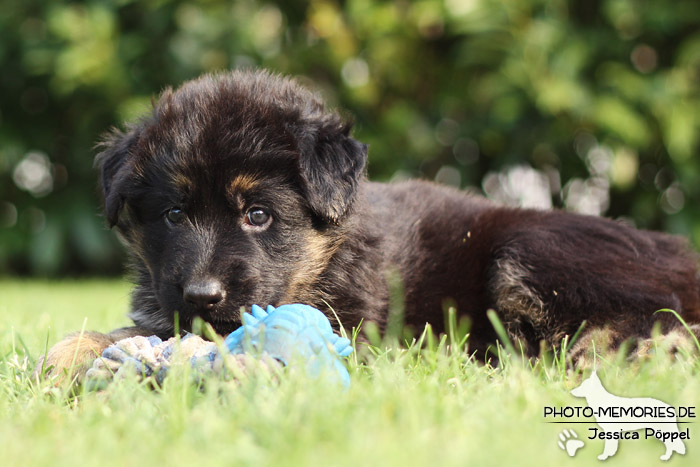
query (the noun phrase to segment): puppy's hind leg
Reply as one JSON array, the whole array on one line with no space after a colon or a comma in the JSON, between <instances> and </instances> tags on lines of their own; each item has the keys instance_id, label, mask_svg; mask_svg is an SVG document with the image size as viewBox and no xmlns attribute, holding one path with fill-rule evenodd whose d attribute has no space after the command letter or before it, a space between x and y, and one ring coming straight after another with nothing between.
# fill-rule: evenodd
<instances>
[{"instance_id":1,"label":"puppy's hind leg","mask_svg":"<svg viewBox=\"0 0 700 467\"><path fill-rule=\"evenodd\" d=\"M498 313L511 339L516 342L528 356L536 355L539 341L546 337L546 331L550 326L544 301L540 297L528 284L530 273L516 258L506 256L495 260L490 272L491 278L489 284L490 291L495 302Z\"/></svg>"}]
</instances>

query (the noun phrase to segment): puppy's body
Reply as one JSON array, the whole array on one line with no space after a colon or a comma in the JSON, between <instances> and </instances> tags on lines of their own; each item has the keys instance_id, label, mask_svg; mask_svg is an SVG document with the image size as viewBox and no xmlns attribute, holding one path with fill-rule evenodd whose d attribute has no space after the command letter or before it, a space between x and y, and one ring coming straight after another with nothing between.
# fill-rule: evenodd
<instances>
[{"instance_id":1,"label":"puppy's body","mask_svg":"<svg viewBox=\"0 0 700 467\"><path fill-rule=\"evenodd\" d=\"M429 321L438 332L443 330L445 304L451 304L472 320L471 347L482 350L496 339L485 310L495 309L513 337L520 339L531 353L536 353L542 340L556 347L566 335L572 336L585 319L589 328L606 327L614 331L614 346L629 337L648 337L653 324L659 321L664 332L678 325L673 316L653 313L663 307L678 310L691 323L700 321L700 306L696 256L683 239L665 234L635 230L624 224L606 219L554 211L526 210L500 206L481 198L429 183L412 181L396 184L365 184L361 193L365 206L359 209L359 223L376 233L380 253L372 282L381 282L381 275L395 267L400 271L405 289L406 323L420 329ZM386 301L368 308L384 310L378 316L385 317Z\"/></svg>"},{"instance_id":2,"label":"puppy's body","mask_svg":"<svg viewBox=\"0 0 700 467\"><path fill-rule=\"evenodd\" d=\"M427 321L440 332L447 303L472 320L470 346L481 351L496 338L485 312L495 308L512 336L521 340L530 353L536 353L540 340L556 346L586 320L592 328L608 327L615 331L614 344L627 337L647 337L656 320L667 330L676 324L666 316L652 314L660 308L673 308L691 323L700 321L696 257L681 238L636 230L609 220L554 211L521 210L499 206L484 199L425 182L378 184L365 181L366 147L349 136L351 127L335 114L327 111L319 99L292 81L262 72L236 72L226 75L202 77L162 96L152 115L124 133L116 132L107 138L98 157L107 219L116 228L129 249L136 281L131 316L137 326L118 335L151 333L165 337L173 333L176 313L182 329L188 329L196 315L211 323L220 334L237 328L241 306L303 302L329 312L329 304L347 328L365 319L385 325L389 299L388 274L399 272L405 291L405 322L420 330ZM76 346L63 343L53 350L64 355ZM64 361L50 355L48 364Z\"/></svg>"}]
</instances>

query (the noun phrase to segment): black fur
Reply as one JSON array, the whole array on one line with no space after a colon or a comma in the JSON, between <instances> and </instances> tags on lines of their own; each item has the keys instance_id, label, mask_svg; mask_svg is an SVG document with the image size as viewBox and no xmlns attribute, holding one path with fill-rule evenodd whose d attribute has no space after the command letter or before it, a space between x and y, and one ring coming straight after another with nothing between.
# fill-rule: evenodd
<instances>
[{"instance_id":1,"label":"black fur","mask_svg":"<svg viewBox=\"0 0 700 467\"><path fill-rule=\"evenodd\" d=\"M671 316L653 313L660 308L673 308L692 324L700 321L696 255L682 238L637 230L610 220L555 211L520 210L496 205L482 198L424 182L377 184L365 181L366 146L350 137L350 125L325 108L318 98L292 81L263 72L237 72L201 78L162 95L151 117L133 126L126 134L114 133L103 143L103 152L98 156L107 218L127 242L136 276L131 316L138 326L163 337L172 335L175 312L184 330L199 315L223 335L238 326L241 306L305 302L328 312L328 303L347 327L366 319L385 325L389 298L387 272L398 269L405 287L405 322L420 330L427 321L438 331L443 330L444 308L449 302L472 321L470 346L482 350L496 338L485 312L494 308L512 335L522 340L529 352L536 353L541 340L555 346L587 320L591 328L607 327L615 331L616 343L627 337L646 337L657 320L665 330L677 326ZM224 289L224 299L204 309L183 299L183 288L204 281L217 281ZM270 211L270 225L259 228L246 222L246 215L254 207ZM167 212L175 206L188 215L183 223L170 223Z\"/></svg>"}]
</instances>

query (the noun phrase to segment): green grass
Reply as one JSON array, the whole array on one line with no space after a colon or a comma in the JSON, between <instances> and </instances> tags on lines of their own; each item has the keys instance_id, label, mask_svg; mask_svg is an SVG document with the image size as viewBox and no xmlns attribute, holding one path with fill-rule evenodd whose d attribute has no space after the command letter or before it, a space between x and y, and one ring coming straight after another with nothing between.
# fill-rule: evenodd
<instances>
[{"instance_id":1,"label":"green grass","mask_svg":"<svg viewBox=\"0 0 700 467\"><path fill-rule=\"evenodd\" d=\"M353 385L345 392L291 373L276 384L255 377L239 383L212 380L200 391L183 374L170 374L163 388L155 391L136 381L115 382L102 392L84 392L74 399L46 384L30 384L32 362L65 333L84 328L105 331L127 324L128 285L119 281L29 282L0 281L0 437L2 449L0 465L102 465L296 465L447 466L486 465L598 465L604 441L585 439L587 445L572 459L557 447L557 434L564 428L575 428L581 437L587 436L588 425L557 425L544 422L543 406L586 405L568 393L582 378L555 359L533 363L506 359L496 369L473 362L465 352L450 350L448 343L461 340L455 333L441 341L425 338L421 350L416 344L408 349L360 346L349 364ZM619 395L655 397L675 405L700 406L700 367L693 357L682 357L673 362L661 354L648 361L628 365L602 361L597 370L608 390ZM622 441L617 455L606 462L612 465L654 465L665 448L657 440ZM671 465L697 465L700 461L700 424L691 424L686 456L673 455Z\"/></svg>"}]
</instances>

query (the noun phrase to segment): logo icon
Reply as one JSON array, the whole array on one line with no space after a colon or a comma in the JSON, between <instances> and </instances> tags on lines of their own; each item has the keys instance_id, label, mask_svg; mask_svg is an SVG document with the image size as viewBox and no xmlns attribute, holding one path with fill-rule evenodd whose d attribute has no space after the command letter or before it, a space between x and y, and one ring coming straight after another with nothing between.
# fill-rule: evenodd
<instances>
[{"instance_id":1,"label":"logo icon","mask_svg":"<svg viewBox=\"0 0 700 467\"><path fill-rule=\"evenodd\" d=\"M578 450L584 446L584 442L578 439L578 436L574 430L564 429L559 435L558 445L562 450L566 451L569 456L572 457L575 455Z\"/></svg>"}]
</instances>

